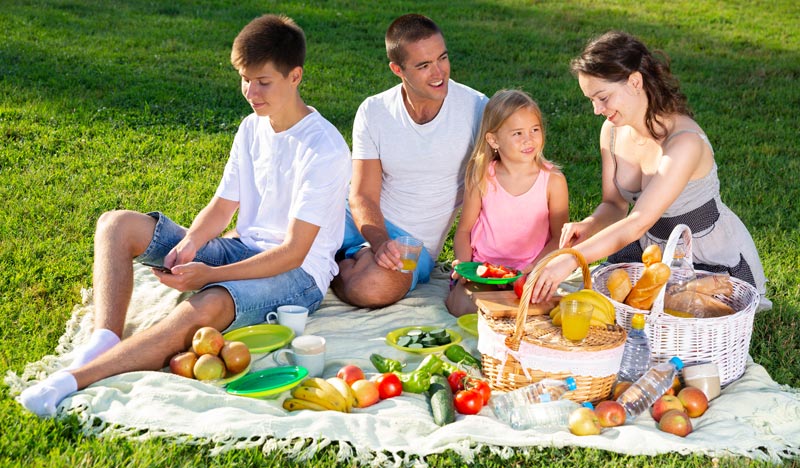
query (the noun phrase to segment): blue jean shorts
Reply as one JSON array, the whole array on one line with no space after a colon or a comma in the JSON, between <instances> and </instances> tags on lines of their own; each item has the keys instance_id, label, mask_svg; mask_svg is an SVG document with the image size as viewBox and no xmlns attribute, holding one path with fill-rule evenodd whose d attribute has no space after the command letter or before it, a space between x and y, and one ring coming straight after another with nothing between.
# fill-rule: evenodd
<instances>
[{"instance_id":1,"label":"blue jean shorts","mask_svg":"<svg viewBox=\"0 0 800 468\"><path fill-rule=\"evenodd\" d=\"M345 258L350 258L358 251L370 245L361 234L354 221L348 204L346 211L345 230L343 243L340 252L343 252ZM435 265L433 260L427 248L423 246L422 250L419 257L417 267L413 272L413 277L411 286L409 291L414 290L418 282L421 283L426 283L430 281L430 275ZM408 232L398 227L389 221L385 219L385 225L390 238L393 239L403 236L412 236Z\"/></svg>"},{"instance_id":2,"label":"blue jean shorts","mask_svg":"<svg viewBox=\"0 0 800 468\"><path fill-rule=\"evenodd\" d=\"M271 277L213 283L204 286L200 291L213 287L222 287L228 291L235 303L235 318L225 331L265 322L266 314L277 309L280 305L299 305L308 308L310 313L319 308L324 296L317 286L312 276L300 268ZM135 258L135 261L163 264L163 259L178 242L186 235L187 229L177 224L160 212L147 213L157 221L152 240L143 254ZM212 266L219 266L238 262L253 256L260 252L248 248L239 238L229 238L219 237L209 241L198 251L194 260Z\"/></svg>"}]
</instances>

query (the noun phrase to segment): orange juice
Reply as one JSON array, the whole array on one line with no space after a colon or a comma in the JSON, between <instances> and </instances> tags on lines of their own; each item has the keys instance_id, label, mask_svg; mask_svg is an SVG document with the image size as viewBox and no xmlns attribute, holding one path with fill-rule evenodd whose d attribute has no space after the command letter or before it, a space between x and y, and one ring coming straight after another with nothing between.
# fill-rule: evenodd
<instances>
[{"instance_id":1,"label":"orange juice","mask_svg":"<svg viewBox=\"0 0 800 468\"><path fill-rule=\"evenodd\" d=\"M581 342L588 334L593 308L592 304L576 301L563 301L560 303L562 324L562 333L565 338L574 342Z\"/></svg>"},{"instance_id":2,"label":"orange juice","mask_svg":"<svg viewBox=\"0 0 800 468\"><path fill-rule=\"evenodd\" d=\"M406 258L402 258L402 270L407 271L414 271L417 265L417 261L413 259Z\"/></svg>"}]
</instances>

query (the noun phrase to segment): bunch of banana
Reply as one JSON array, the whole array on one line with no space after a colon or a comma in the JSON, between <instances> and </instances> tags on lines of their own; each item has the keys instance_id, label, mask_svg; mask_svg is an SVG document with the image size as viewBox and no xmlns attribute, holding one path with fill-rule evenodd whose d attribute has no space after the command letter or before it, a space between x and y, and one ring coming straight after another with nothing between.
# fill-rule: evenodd
<instances>
[{"instance_id":1,"label":"bunch of banana","mask_svg":"<svg viewBox=\"0 0 800 468\"><path fill-rule=\"evenodd\" d=\"M615 312L613 304L604 296L598 292L590 289L583 289L578 291L568 294L561 299L562 301L569 300L574 300L591 304L594 308L590 325L603 327L615 324ZM551 310L549 314L552 321L555 326L562 326L560 306L557 306Z\"/></svg>"},{"instance_id":2,"label":"bunch of banana","mask_svg":"<svg viewBox=\"0 0 800 468\"><path fill-rule=\"evenodd\" d=\"M336 377L325 379L315 377L306 379L291 390L292 397L283 401L283 408L289 411L307 410L322 411L329 410L343 412L350 412L355 403L355 396L350 388L343 379Z\"/></svg>"}]
</instances>

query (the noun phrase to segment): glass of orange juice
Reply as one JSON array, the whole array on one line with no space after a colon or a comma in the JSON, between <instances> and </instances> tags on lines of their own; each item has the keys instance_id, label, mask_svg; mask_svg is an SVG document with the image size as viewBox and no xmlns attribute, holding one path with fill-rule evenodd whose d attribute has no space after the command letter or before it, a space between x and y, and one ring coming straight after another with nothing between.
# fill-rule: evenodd
<instances>
[{"instance_id":1,"label":"glass of orange juice","mask_svg":"<svg viewBox=\"0 0 800 468\"><path fill-rule=\"evenodd\" d=\"M561 310L562 332L563 336L568 340L576 344L580 343L587 337L593 310L593 306L589 303L572 300L560 301L559 306Z\"/></svg>"},{"instance_id":2,"label":"glass of orange juice","mask_svg":"<svg viewBox=\"0 0 800 468\"><path fill-rule=\"evenodd\" d=\"M404 273L409 273L414 271L417 266L417 262L423 246L423 242L411 236L400 236L395 239L401 254L402 269L400 271Z\"/></svg>"}]
</instances>

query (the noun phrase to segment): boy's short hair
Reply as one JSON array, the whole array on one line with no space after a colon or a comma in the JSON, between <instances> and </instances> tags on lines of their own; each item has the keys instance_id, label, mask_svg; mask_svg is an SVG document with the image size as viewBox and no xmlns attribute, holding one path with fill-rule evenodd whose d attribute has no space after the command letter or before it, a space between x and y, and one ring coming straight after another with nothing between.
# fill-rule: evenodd
<instances>
[{"instance_id":1,"label":"boy's short hair","mask_svg":"<svg viewBox=\"0 0 800 468\"><path fill-rule=\"evenodd\" d=\"M442 35L442 33L438 26L428 17L418 14L406 14L395 19L388 28L385 38L387 56L389 60L404 68L404 62L406 58L406 52L404 48L406 44L415 42L426 39L437 34Z\"/></svg>"},{"instance_id":2,"label":"boy's short hair","mask_svg":"<svg viewBox=\"0 0 800 468\"><path fill-rule=\"evenodd\" d=\"M231 55L231 63L237 70L252 66L259 66L269 62L281 73L285 76L294 68L303 66L306 53L306 45L304 31L290 18L283 15L266 14L253 20L243 28L234 40Z\"/></svg>"}]
</instances>

